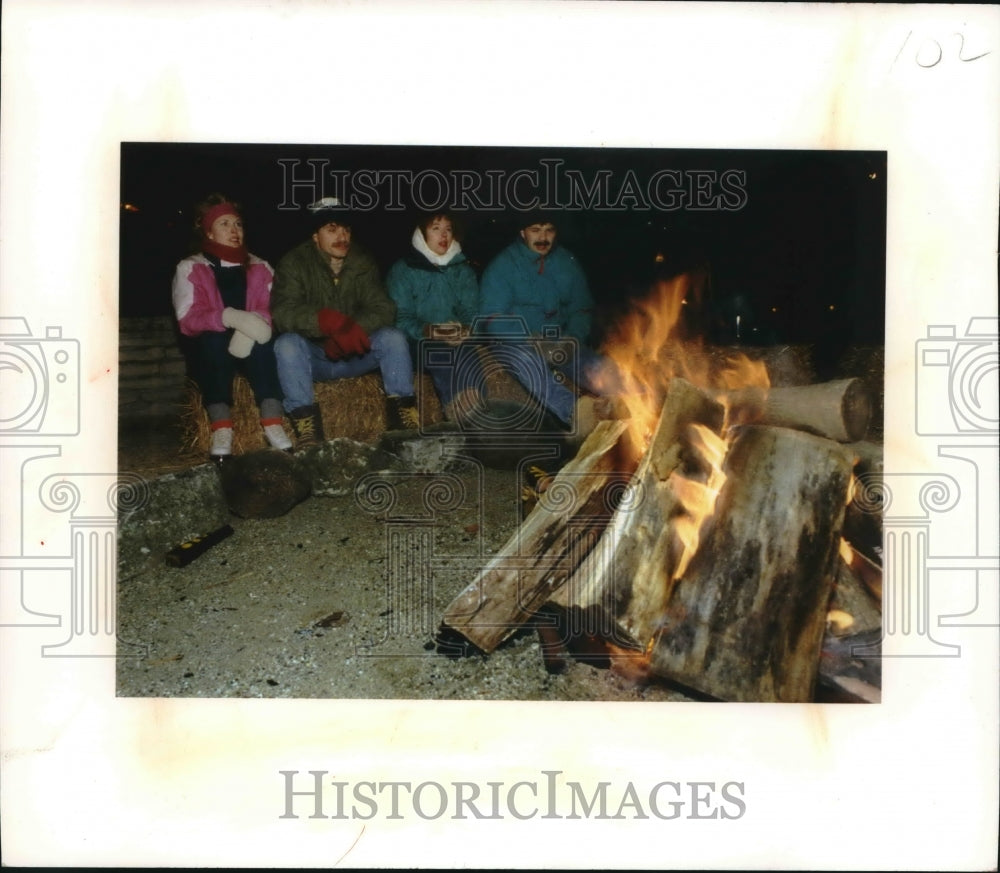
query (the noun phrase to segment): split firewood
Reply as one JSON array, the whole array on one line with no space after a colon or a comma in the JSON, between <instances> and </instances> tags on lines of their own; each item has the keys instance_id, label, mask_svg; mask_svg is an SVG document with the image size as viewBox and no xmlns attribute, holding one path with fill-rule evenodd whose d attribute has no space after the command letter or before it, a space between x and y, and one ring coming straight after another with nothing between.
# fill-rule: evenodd
<instances>
[{"instance_id":1,"label":"split firewood","mask_svg":"<svg viewBox=\"0 0 1000 873\"><path fill-rule=\"evenodd\" d=\"M700 390L682 379L674 379L668 388L657 428L629 486L628 497L621 503L596 545L565 584L552 596L552 604L564 610L577 609L600 618L600 628L587 628L585 633L597 633L626 650L633 649L644 654L664 610L685 545L678 535L679 519L686 511L676 485L678 474L690 475L692 483L707 478L707 462L693 446L693 428L699 425L717 437L723 425L724 409Z\"/></svg>"},{"instance_id":2,"label":"split firewood","mask_svg":"<svg viewBox=\"0 0 1000 873\"><path fill-rule=\"evenodd\" d=\"M728 393L731 421L739 423L756 423L801 430L844 443L861 441L866 434L871 418L871 398L862 379L848 379L802 386L739 389Z\"/></svg>"},{"instance_id":3,"label":"split firewood","mask_svg":"<svg viewBox=\"0 0 1000 873\"><path fill-rule=\"evenodd\" d=\"M750 426L739 429L723 465L726 476L710 524L686 573L676 582L651 651L650 674L723 700L804 702L812 700L851 474L852 458L837 443L786 428Z\"/></svg>"},{"instance_id":4,"label":"split firewood","mask_svg":"<svg viewBox=\"0 0 1000 873\"><path fill-rule=\"evenodd\" d=\"M438 636L444 648L456 639L456 634L483 652L489 652L525 624L532 615L568 577L591 548L613 512L616 499L635 466L636 453L627 435L628 421L600 421L581 447L576 457L560 470L528 517L502 549L446 609Z\"/></svg>"}]
</instances>

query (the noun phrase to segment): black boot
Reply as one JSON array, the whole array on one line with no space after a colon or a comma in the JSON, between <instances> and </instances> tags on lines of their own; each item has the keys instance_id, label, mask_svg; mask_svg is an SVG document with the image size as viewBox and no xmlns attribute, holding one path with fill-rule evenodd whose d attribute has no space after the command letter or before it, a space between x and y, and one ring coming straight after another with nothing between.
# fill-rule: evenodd
<instances>
[{"instance_id":1,"label":"black boot","mask_svg":"<svg viewBox=\"0 0 1000 873\"><path fill-rule=\"evenodd\" d=\"M288 413L296 438L297 448L305 448L321 444L325 439L320 411L317 403L309 406L299 407Z\"/></svg>"},{"instance_id":2,"label":"black boot","mask_svg":"<svg viewBox=\"0 0 1000 873\"><path fill-rule=\"evenodd\" d=\"M404 397L395 395L387 397L387 430L415 430L420 428L420 419L415 397L411 396Z\"/></svg>"}]
</instances>

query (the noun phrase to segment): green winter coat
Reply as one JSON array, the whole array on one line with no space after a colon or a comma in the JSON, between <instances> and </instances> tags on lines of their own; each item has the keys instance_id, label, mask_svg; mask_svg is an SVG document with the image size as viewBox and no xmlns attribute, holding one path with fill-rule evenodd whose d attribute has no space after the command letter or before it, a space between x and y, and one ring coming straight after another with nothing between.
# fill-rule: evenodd
<instances>
[{"instance_id":1,"label":"green winter coat","mask_svg":"<svg viewBox=\"0 0 1000 873\"><path fill-rule=\"evenodd\" d=\"M339 311L354 319L366 333L391 325L395 318L396 306L386 293L375 259L357 243L352 244L339 276L334 276L327 259L310 238L291 250L278 262L271 294L271 312L275 328L281 332L295 332L310 338L322 338L317 319L318 310L327 308Z\"/></svg>"}]
</instances>

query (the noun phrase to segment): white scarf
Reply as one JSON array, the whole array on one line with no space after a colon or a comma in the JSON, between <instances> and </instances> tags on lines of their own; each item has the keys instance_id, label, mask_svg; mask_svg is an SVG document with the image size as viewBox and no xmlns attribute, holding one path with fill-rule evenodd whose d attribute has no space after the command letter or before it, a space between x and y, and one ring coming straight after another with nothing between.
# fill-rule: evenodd
<instances>
[{"instance_id":1,"label":"white scarf","mask_svg":"<svg viewBox=\"0 0 1000 873\"><path fill-rule=\"evenodd\" d=\"M461 252L461 247L457 239L453 239L449 247L444 254L438 254L432 251L428 246L420 228L418 226L414 231L412 239L412 244L415 249L432 263L442 267L447 265L457 254Z\"/></svg>"}]
</instances>

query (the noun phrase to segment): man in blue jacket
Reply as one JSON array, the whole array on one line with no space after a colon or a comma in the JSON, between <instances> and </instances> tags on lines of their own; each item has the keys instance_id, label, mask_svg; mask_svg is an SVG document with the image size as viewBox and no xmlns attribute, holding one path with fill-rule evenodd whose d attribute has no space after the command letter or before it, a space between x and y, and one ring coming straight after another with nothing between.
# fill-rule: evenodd
<instances>
[{"instance_id":1,"label":"man in blue jacket","mask_svg":"<svg viewBox=\"0 0 1000 873\"><path fill-rule=\"evenodd\" d=\"M557 243L557 229L552 215L533 211L523 218L518 238L495 257L482 274L480 309L486 332L504 344L502 358L525 389L569 430L575 430L579 438L585 436L594 423L592 397L579 398L565 385L564 375L595 395L603 393L608 386L601 383L608 364L589 347L593 303L585 274L575 256Z\"/></svg>"}]
</instances>

